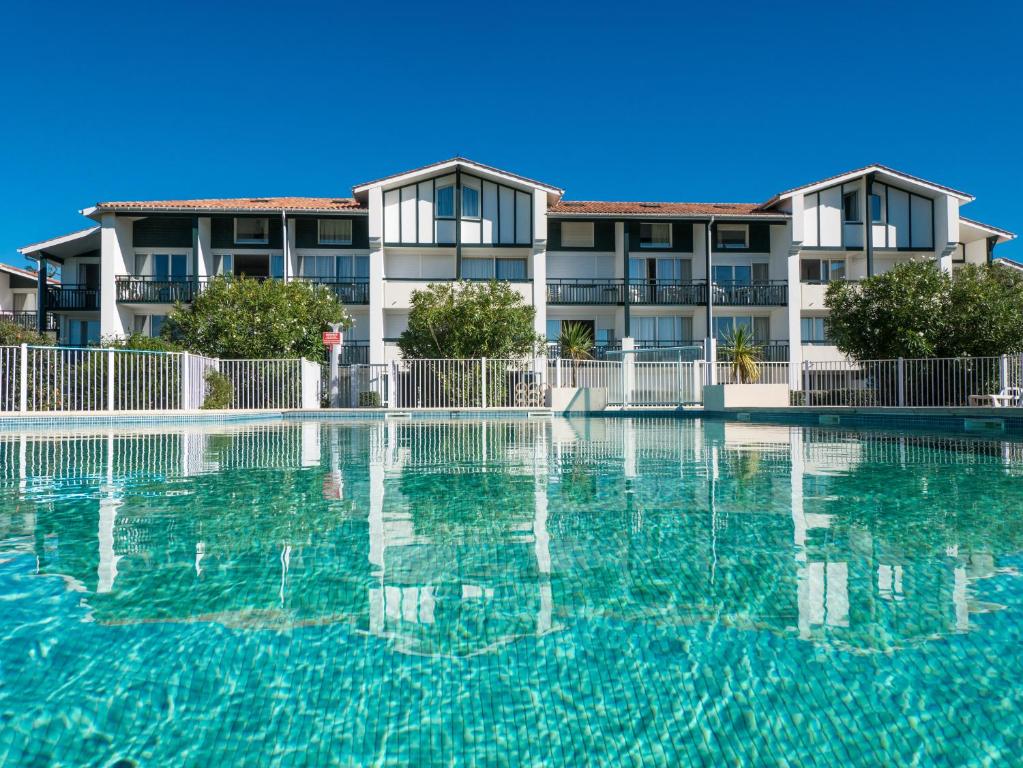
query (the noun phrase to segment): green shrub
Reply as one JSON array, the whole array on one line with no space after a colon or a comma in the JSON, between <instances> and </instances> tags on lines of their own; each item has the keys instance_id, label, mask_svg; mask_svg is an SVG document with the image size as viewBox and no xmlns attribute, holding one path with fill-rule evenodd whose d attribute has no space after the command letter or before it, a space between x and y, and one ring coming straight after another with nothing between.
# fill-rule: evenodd
<instances>
[{"instance_id":1,"label":"green shrub","mask_svg":"<svg viewBox=\"0 0 1023 768\"><path fill-rule=\"evenodd\" d=\"M16 324L6 321L0 320L0 346L11 346L23 344L42 346L52 346L54 342L50 337L38 333L34 331L28 330Z\"/></svg>"},{"instance_id":2,"label":"green shrub","mask_svg":"<svg viewBox=\"0 0 1023 768\"><path fill-rule=\"evenodd\" d=\"M138 333L133 333L125 338L119 337L104 339L101 347L108 348L142 351L165 352L179 352L183 350L179 345L167 340L157 337L152 337Z\"/></svg>"},{"instance_id":3,"label":"green shrub","mask_svg":"<svg viewBox=\"0 0 1023 768\"><path fill-rule=\"evenodd\" d=\"M215 370L210 370L205 374L206 394L202 407L204 409L225 409L229 407L233 398L233 386L227 377Z\"/></svg>"},{"instance_id":4,"label":"green shrub","mask_svg":"<svg viewBox=\"0 0 1023 768\"><path fill-rule=\"evenodd\" d=\"M364 391L359 393L359 407L381 407L381 399L379 393L375 391Z\"/></svg>"}]
</instances>

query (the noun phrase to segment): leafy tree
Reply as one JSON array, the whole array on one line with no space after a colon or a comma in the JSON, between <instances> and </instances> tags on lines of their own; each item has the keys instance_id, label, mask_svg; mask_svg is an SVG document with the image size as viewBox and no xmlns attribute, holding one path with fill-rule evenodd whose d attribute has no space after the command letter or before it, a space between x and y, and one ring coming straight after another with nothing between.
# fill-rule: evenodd
<instances>
[{"instance_id":1,"label":"leafy tree","mask_svg":"<svg viewBox=\"0 0 1023 768\"><path fill-rule=\"evenodd\" d=\"M261 359L301 357L316 361L322 360L324 352L321 335L333 323L342 323L346 328L352 321L334 294L326 287L300 281L290 282L217 277L211 280L189 306L178 304L167 318L162 331L162 337L191 351L224 359L257 358Z\"/></svg>"},{"instance_id":2,"label":"leafy tree","mask_svg":"<svg viewBox=\"0 0 1023 768\"><path fill-rule=\"evenodd\" d=\"M543 343L543 338L534 331L535 310L506 282L473 282L459 281L454 283L432 284L425 290L415 291L412 296L407 330L401 334L398 344L404 358L517 358L534 354Z\"/></svg>"},{"instance_id":3,"label":"leafy tree","mask_svg":"<svg viewBox=\"0 0 1023 768\"><path fill-rule=\"evenodd\" d=\"M829 335L842 352L856 359L875 359L932 357L991 356L1023 351L1023 277L1013 270L1000 266L963 266L950 275L940 271L931 262L910 262L858 283L834 282L828 286L826 305L830 311L826 324Z\"/></svg>"}]
</instances>

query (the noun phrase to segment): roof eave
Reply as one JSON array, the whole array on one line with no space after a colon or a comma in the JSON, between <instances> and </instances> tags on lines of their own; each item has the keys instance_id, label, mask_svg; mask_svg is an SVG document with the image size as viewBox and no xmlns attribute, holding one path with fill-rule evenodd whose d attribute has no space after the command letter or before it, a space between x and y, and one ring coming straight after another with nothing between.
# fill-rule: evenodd
<instances>
[{"instance_id":1,"label":"roof eave","mask_svg":"<svg viewBox=\"0 0 1023 768\"><path fill-rule=\"evenodd\" d=\"M457 157L400 173L391 175L353 186L352 191L356 196L378 186L396 184L419 177L437 173L459 165L475 169L480 173L492 175L517 184L529 186L559 198L564 195L564 190L532 179L515 174L462 157Z\"/></svg>"}]
</instances>

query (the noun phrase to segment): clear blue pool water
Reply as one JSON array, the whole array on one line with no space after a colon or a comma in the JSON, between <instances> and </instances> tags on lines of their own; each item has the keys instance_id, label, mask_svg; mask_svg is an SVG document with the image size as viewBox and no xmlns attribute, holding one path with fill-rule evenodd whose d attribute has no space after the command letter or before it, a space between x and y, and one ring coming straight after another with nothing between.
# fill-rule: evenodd
<instances>
[{"instance_id":1,"label":"clear blue pool water","mask_svg":"<svg viewBox=\"0 0 1023 768\"><path fill-rule=\"evenodd\" d=\"M0 765L151 765L1009 765L1023 755L1023 451L1017 443L661 419L525 422L307 423L51 435L0 434Z\"/></svg>"}]
</instances>

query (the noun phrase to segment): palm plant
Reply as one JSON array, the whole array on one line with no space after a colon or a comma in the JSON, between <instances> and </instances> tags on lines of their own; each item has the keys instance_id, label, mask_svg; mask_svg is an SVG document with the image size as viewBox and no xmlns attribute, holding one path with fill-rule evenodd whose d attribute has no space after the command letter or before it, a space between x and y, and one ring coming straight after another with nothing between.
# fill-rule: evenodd
<instances>
[{"instance_id":1,"label":"palm plant","mask_svg":"<svg viewBox=\"0 0 1023 768\"><path fill-rule=\"evenodd\" d=\"M577 369L579 361L592 358L591 354L594 344L592 335L588 327L582 323L572 322L564 324L558 341L562 357L566 357L572 360L572 387L576 386Z\"/></svg>"},{"instance_id":2,"label":"palm plant","mask_svg":"<svg viewBox=\"0 0 1023 768\"><path fill-rule=\"evenodd\" d=\"M760 377L760 367L759 362L762 350L760 346L756 344L752 331L745 326L738 325L733 332L725 336L722 351L731 364L731 368L737 383L755 383Z\"/></svg>"}]
</instances>

